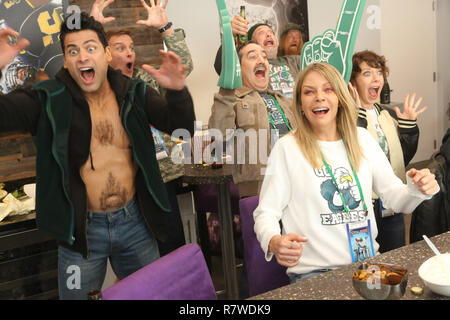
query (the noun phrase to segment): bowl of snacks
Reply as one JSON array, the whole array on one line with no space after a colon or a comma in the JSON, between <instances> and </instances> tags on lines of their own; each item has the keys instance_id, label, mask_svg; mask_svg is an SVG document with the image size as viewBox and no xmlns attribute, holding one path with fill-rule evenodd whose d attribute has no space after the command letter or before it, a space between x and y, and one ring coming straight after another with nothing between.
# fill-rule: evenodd
<instances>
[{"instance_id":1,"label":"bowl of snacks","mask_svg":"<svg viewBox=\"0 0 450 320\"><path fill-rule=\"evenodd\" d=\"M408 278L408 272L404 267L380 263L362 263L359 267L353 274L352 279L353 286L358 293L363 297L370 300L390 300L397 299L403 296L406 289Z\"/></svg>"},{"instance_id":2,"label":"bowl of snacks","mask_svg":"<svg viewBox=\"0 0 450 320\"><path fill-rule=\"evenodd\" d=\"M446 296L450 297L450 253L446 253L444 254L436 255L432 257L427 260L419 267L418 271L419 277L423 280L425 284L429 289L435 293Z\"/></svg>"}]
</instances>

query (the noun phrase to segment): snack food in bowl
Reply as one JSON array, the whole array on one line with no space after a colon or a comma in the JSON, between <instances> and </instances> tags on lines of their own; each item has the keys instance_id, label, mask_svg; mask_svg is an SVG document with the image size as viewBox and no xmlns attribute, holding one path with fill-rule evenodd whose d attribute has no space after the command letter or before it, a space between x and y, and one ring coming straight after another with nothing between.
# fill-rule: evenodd
<instances>
[{"instance_id":1,"label":"snack food in bowl","mask_svg":"<svg viewBox=\"0 0 450 320\"><path fill-rule=\"evenodd\" d=\"M353 273L352 280L353 286L358 293L363 297L370 300L380 300L397 299L403 296L405 292L408 278L407 269L402 267L389 264L377 263L364 263Z\"/></svg>"},{"instance_id":2,"label":"snack food in bowl","mask_svg":"<svg viewBox=\"0 0 450 320\"><path fill-rule=\"evenodd\" d=\"M418 273L420 277L424 282L427 287L434 292L438 294L450 297L450 253L446 253L438 256L434 256L425 261L419 268Z\"/></svg>"}]
</instances>

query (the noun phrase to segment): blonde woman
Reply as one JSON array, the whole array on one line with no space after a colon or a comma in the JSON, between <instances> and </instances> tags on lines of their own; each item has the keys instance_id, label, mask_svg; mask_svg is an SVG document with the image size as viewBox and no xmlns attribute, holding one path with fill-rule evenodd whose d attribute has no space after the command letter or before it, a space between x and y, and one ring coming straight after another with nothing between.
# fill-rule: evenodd
<instances>
[{"instance_id":1,"label":"blonde woman","mask_svg":"<svg viewBox=\"0 0 450 320\"><path fill-rule=\"evenodd\" d=\"M336 69L328 64L319 63L310 65L299 74L296 83L294 100L297 129L278 141L271 152L260 195L260 203L254 213L256 234L268 261L274 256L279 264L288 267L287 271L292 283L378 254L377 229L372 204L372 188L383 199L385 204L398 212L412 212L423 200L428 199L439 190L437 182L428 169L419 170L411 169L408 173L408 185L404 184L394 173L382 150L366 129L356 127L357 109L344 80Z\"/></svg>"}]
</instances>

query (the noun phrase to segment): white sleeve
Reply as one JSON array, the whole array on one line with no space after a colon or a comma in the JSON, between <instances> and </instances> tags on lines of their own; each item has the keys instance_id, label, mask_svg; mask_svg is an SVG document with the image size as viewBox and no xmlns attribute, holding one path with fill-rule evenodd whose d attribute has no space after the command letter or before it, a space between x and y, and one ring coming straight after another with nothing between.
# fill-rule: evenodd
<instances>
[{"instance_id":1,"label":"white sleeve","mask_svg":"<svg viewBox=\"0 0 450 320\"><path fill-rule=\"evenodd\" d=\"M280 139L275 145L270 154L263 182L260 193L259 204L254 213L254 219L255 221L254 230L264 252L266 260L269 261L272 259L273 253L269 252L269 243L272 237L276 235L280 235L281 231L279 222L291 196L291 187L290 174L288 171L288 152L284 149ZM291 152L291 156L297 153Z\"/></svg>"},{"instance_id":2,"label":"white sleeve","mask_svg":"<svg viewBox=\"0 0 450 320\"><path fill-rule=\"evenodd\" d=\"M365 139L367 142L365 150L370 150L366 156L370 162L372 167L373 185L374 192L382 199L384 208L391 208L394 212L411 213L423 201L431 198L432 196L425 195L420 192L417 187L411 183L411 179L407 176L408 185L405 185L395 174L388 159L374 138L367 132Z\"/></svg>"}]
</instances>

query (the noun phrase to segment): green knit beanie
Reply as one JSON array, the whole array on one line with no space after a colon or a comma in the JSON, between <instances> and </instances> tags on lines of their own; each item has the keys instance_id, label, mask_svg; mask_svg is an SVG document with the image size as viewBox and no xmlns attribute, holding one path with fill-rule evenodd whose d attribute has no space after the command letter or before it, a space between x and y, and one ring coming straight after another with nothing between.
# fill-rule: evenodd
<instances>
[{"instance_id":1,"label":"green knit beanie","mask_svg":"<svg viewBox=\"0 0 450 320\"><path fill-rule=\"evenodd\" d=\"M273 30L272 26L266 23L259 23L254 25L249 29L248 34L248 40L252 40L252 37L254 32L258 27L263 26L267 26Z\"/></svg>"}]
</instances>

